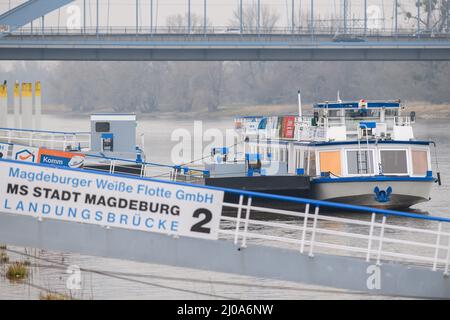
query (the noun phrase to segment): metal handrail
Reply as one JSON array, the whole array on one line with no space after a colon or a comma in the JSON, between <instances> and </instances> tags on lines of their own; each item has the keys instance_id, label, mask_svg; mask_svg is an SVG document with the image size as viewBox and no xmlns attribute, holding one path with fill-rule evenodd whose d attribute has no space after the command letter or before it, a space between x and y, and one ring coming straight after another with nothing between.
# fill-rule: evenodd
<instances>
[{"instance_id":1,"label":"metal handrail","mask_svg":"<svg viewBox=\"0 0 450 320\"><path fill-rule=\"evenodd\" d=\"M88 132L71 132L57 131L39 130L27 129L7 128L0 127L0 130L5 131L9 131L33 133L44 133L53 134L72 135L89 135L92 133Z\"/></svg>"},{"instance_id":2,"label":"metal handrail","mask_svg":"<svg viewBox=\"0 0 450 320\"><path fill-rule=\"evenodd\" d=\"M381 223L376 221L377 212L372 213L370 222L346 218L323 215L318 214L320 206L316 206L313 215L309 214L310 205L315 203L315 200L307 204L304 212L291 211L283 209L276 209L252 205L252 197L248 198L247 203L244 202L244 194L239 196L239 204L224 202L224 207L238 209L236 217L222 216L221 220L227 223L227 227L219 229L219 234L227 239L234 238L234 244L246 248L250 240L254 240L286 245L291 249L296 247L301 253L305 253L305 247L309 246L308 255L313 258L318 249L332 249L332 254L339 254L335 250L347 252L343 255L359 255L368 262L374 260L377 265L381 265L383 260L393 260L410 264L430 264L432 271L437 271L438 267L442 267L445 276L449 274L450 256L450 232L442 231L442 221L438 222L437 231L397 225L387 223L387 214L383 214ZM283 222L252 219L251 214L257 212L261 212L294 217L303 219L303 223L291 224ZM423 234L429 235L434 237L431 242L421 241L414 237L410 239L395 238L393 233L385 233L386 229L406 232L410 235ZM344 231L337 229L335 224L328 228L327 222L338 223L342 225L355 225L359 232ZM277 230L275 234L270 234L266 231L261 233L261 228L268 230ZM328 236L334 237L333 240L317 239L319 235L323 237ZM412 253L403 251L405 246L415 249ZM361 226L369 229L367 233L361 232ZM245 210L244 226L242 227L242 214ZM434 221L431 217L421 217L422 219ZM442 241L443 236L449 239L447 243ZM296 232L298 233L298 237L291 237ZM348 242L356 239L357 244ZM231 229L229 223L234 224ZM286 231L280 234L280 230ZM443 251L445 257L441 256ZM309 239L306 234L310 234ZM360 241L364 241L363 246Z\"/></svg>"},{"instance_id":3,"label":"metal handrail","mask_svg":"<svg viewBox=\"0 0 450 320\"><path fill-rule=\"evenodd\" d=\"M220 35L231 35L235 34L242 35L309 35L321 35L321 34L334 36L339 35L352 36L377 37L395 36L400 37L427 38L438 39L443 36L448 37L450 34L448 31L432 31L422 30L418 33L417 28L409 27L410 28L375 29L369 29L362 27L349 27L346 32L343 27L338 25L330 25L328 26L320 25L317 20L314 27L309 26L283 27L244 27L241 32L240 27L226 26L194 26L190 27L184 26L139 26L137 29L136 26L101 26L72 28L57 26L38 28L23 27L13 31L9 34L22 36L31 35L66 35L70 34L75 35L111 35L115 34L130 35L158 34L201 35L207 34Z\"/></svg>"}]
</instances>

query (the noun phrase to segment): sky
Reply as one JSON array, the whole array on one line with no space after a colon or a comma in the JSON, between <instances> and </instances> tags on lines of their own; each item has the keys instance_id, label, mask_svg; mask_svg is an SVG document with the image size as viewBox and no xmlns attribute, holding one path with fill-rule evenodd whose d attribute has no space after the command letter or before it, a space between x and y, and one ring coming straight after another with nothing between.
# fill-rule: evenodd
<instances>
[{"instance_id":1,"label":"sky","mask_svg":"<svg viewBox=\"0 0 450 320\"><path fill-rule=\"evenodd\" d=\"M99 0L100 8L99 13L101 26L134 26L136 13L135 5L137 0ZM207 0L207 16L214 26L228 26L233 15L233 11L238 7L239 0ZM154 6L154 22L161 26L165 26L168 15L181 14L186 14L188 6L188 0L153 0ZM279 27L290 25L292 0L260 0L262 4L268 7L271 12L275 12L280 16ZM341 4L345 0L314 0L315 15L317 19L328 19L341 13ZM392 21L394 0L367 0L369 8L374 6L380 10L372 10L371 14L386 18L387 24ZM66 25L69 15L69 7L73 5L83 6L83 0L76 0L72 4L54 12L46 18L46 26ZM140 24L144 26L150 26L150 0L139 0L140 14ZM310 13L310 0L294 0L294 11L297 16L301 15L304 21ZM347 0L349 4L351 17L358 18L363 18L364 0ZM86 0L87 6L87 26L94 26L96 17L96 0ZM204 0L191 0L192 13L203 16L203 6ZM9 5L14 6L26 1L24 0L0 0L0 10L3 12L8 9ZM410 9L415 0L398 0L402 7ZM258 0L243 0L244 5L255 5ZM35 25L39 26L39 21L35 21Z\"/></svg>"}]
</instances>

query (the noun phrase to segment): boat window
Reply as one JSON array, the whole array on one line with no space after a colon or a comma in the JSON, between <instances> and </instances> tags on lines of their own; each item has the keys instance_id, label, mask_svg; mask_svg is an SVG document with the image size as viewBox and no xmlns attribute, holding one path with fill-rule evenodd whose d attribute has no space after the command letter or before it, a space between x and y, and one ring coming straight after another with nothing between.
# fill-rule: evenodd
<instances>
[{"instance_id":1,"label":"boat window","mask_svg":"<svg viewBox=\"0 0 450 320\"><path fill-rule=\"evenodd\" d=\"M381 150L380 153L382 172L385 174L408 174L407 159L406 150Z\"/></svg>"},{"instance_id":2,"label":"boat window","mask_svg":"<svg viewBox=\"0 0 450 320\"><path fill-rule=\"evenodd\" d=\"M348 174L374 174L373 157L373 151L369 150L368 152L367 150L361 151L356 150L354 151L347 151L347 162Z\"/></svg>"},{"instance_id":3,"label":"boat window","mask_svg":"<svg viewBox=\"0 0 450 320\"><path fill-rule=\"evenodd\" d=\"M421 150L412 150L412 154L413 172L414 175L426 175L428 170L428 155L427 151Z\"/></svg>"},{"instance_id":4,"label":"boat window","mask_svg":"<svg viewBox=\"0 0 450 320\"><path fill-rule=\"evenodd\" d=\"M95 123L95 128L96 132L109 132L110 130L110 123L108 122L99 122Z\"/></svg>"},{"instance_id":5,"label":"boat window","mask_svg":"<svg viewBox=\"0 0 450 320\"><path fill-rule=\"evenodd\" d=\"M329 172L334 175L337 176L341 176L341 155L340 151L325 151L319 153L320 163L320 172Z\"/></svg>"},{"instance_id":6,"label":"boat window","mask_svg":"<svg viewBox=\"0 0 450 320\"><path fill-rule=\"evenodd\" d=\"M385 116L388 117L394 117L398 116L398 110L394 109L386 109L385 112Z\"/></svg>"},{"instance_id":7,"label":"boat window","mask_svg":"<svg viewBox=\"0 0 450 320\"><path fill-rule=\"evenodd\" d=\"M297 168L301 168L301 150L296 150L296 156L295 167Z\"/></svg>"},{"instance_id":8,"label":"boat window","mask_svg":"<svg viewBox=\"0 0 450 320\"><path fill-rule=\"evenodd\" d=\"M328 116L331 117L339 117L340 115L340 110L329 110L328 112Z\"/></svg>"},{"instance_id":9,"label":"boat window","mask_svg":"<svg viewBox=\"0 0 450 320\"><path fill-rule=\"evenodd\" d=\"M356 119L363 118L379 118L380 116L380 110L378 109L371 110L369 109L367 109L347 110L349 109L345 110L345 117L348 118L358 118Z\"/></svg>"}]
</instances>

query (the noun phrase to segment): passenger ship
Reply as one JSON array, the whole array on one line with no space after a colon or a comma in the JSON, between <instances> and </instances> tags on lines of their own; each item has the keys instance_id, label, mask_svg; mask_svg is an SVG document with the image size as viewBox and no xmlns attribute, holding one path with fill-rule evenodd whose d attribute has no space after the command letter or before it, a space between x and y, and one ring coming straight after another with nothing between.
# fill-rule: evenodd
<instances>
[{"instance_id":1,"label":"passenger ship","mask_svg":"<svg viewBox=\"0 0 450 320\"><path fill-rule=\"evenodd\" d=\"M241 172L240 184L251 185L248 180L256 179L257 183L255 190L299 196L307 196L320 200L326 200L351 204L387 208L407 208L418 203L430 200L432 185L439 180L433 176L430 147L434 142L415 139L412 126L415 122L415 113L411 112L408 116L401 115L404 108L399 101L370 101L363 100L354 102L327 102L314 104L314 117L302 117L300 102L299 116L265 117L243 117L235 119L235 128L244 143L245 159L241 162L237 160L230 161L223 155L231 152L226 148L213 150L214 162L206 165L211 177L205 183L211 185L237 187L235 182ZM309 179L309 190L305 193L306 188L295 188L290 187L295 176ZM277 182L288 186L276 186ZM243 189L253 189L244 185ZM215 181L221 181L218 185Z\"/></svg>"}]
</instances>

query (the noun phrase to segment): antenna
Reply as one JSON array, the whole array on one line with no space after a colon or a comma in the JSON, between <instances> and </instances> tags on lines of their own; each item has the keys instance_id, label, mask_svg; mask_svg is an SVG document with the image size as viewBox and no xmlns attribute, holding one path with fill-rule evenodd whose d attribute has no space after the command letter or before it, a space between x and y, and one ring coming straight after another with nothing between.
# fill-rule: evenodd
<instances>
[{"instance_id":1,"label":"antenna","mask_svg":"<svg viewBox=\"0 0 450 320\"><path fill-rule=\"evenodd\" d=\"M341 103L342 101L340 97L340 92L338 89L337 94L337 102Z\"/></svg>"},{"instance_id":2,"label":"antenna","mask_svg":"<svg viewBox=\"0 0 450 320\"><path fill-rule=\"evenodd\" d=\"M298 111L299 117L302 117L302 105L301 96L301 92L302 91L298 90Z\"/></svg>"}]
</instances>

